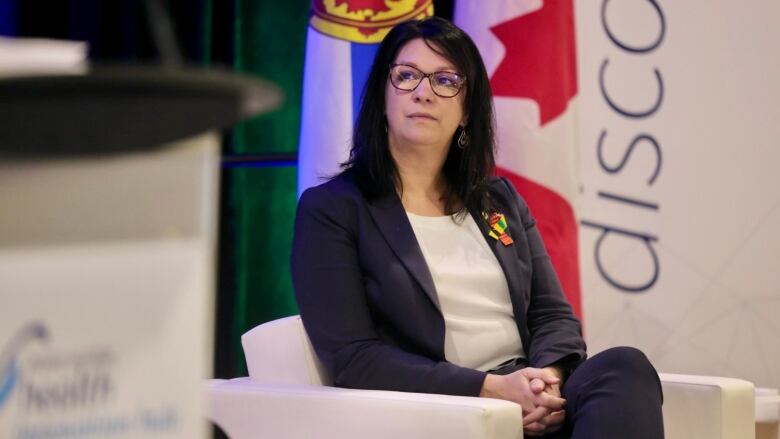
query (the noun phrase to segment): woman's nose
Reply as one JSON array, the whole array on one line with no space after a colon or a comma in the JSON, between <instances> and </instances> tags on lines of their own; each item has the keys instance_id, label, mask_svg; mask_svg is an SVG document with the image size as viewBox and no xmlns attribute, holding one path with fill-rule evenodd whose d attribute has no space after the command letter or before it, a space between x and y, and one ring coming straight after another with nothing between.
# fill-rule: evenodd
<instances>
[{"instance_id":1,"label":"woman's nose","mask_svg":"<svg viewBox=\"0 0 780 439\"><path fill-rule=\"evenodd\" d=\"M432 101L434 95L429 77L424 77L420 83L413 92L413 98L417 101L421 101L423 100L428 101Z\"/></svg>"}]
</instances>

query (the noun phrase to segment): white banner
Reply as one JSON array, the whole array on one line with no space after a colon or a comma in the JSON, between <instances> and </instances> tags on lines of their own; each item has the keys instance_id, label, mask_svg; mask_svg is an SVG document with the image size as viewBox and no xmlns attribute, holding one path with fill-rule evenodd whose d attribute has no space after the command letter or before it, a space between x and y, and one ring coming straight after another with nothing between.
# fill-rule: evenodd
<instances>
[{"instance_id":1,"label":"white banner","mask_svg":"<svg viewBox=\"0 0 780 439\"><path fill-rule=\"evenodd\" d=\"M659 371L740 377L762 386L780 387L780 322L780 181L777 168L780 163L780 56L780 2L769 0L738 3L721 0L707 2L634 0L620 1L601 0L594 2L578 1L575 6L578 49L583 190L580 224L583 303L589 352L594 353L614 345L633 345L645 350Z\"/></svg>"}]
</instances>

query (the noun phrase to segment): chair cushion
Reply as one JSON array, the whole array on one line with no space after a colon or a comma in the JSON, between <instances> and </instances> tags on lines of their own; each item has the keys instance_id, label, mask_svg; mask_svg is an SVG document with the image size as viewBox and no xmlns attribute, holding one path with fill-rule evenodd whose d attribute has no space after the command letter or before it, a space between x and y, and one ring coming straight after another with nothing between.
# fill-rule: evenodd
<instances>
[{"instance_id":1,"label":"chair cushion","mask_svg":"<svg viewBox=\"0 0 780 439\"><path fill-rule=\"evenodd\" d=\"M317 358L303 326L300 316L296 315L261 324L246 333L242 336L242 343L250 379L257 382L272 384L292 384L331 385L332 382L324 368Z\"/></svg>"}]
</instances>

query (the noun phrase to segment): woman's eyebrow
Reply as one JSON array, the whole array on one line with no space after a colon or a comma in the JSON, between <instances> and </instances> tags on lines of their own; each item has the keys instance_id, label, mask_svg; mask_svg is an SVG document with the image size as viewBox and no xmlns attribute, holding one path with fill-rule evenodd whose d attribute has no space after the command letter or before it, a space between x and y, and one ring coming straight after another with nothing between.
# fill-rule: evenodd
<instances>
[{"instance_id":1,"label":"woman's eyebrow","mask_svg":"<svg viewBox=\"0 0 780 439\"><path fill-rule=\"evenodd\" d=\"M437 67L434 71L449 71L456 72L457 70L454 66L450 65L445 65L447 66L441 66ZM411 66L420 69L418 70L423 70L416 63L412 61L407 61L399 60L394 64L402 64Z\"/></svg>"}]
</instances>

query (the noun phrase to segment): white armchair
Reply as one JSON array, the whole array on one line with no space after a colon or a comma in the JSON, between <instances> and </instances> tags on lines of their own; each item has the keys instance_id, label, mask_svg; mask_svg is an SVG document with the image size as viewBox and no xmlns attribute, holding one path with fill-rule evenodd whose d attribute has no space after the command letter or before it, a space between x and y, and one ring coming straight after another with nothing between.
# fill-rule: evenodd
<instances>
[{"instance_id":1,"label":"white armchair","mask_svg":"<svg viewBox=\"0 0 780 439\"><path fill-rule=\"evenodd\" d=\"M325 439L372 438L447 439L522 439L521 410L515 403L495 399L383 391L356 390L331 387L331 382L314 353L299 316L292 316L257 326L241 337L250 376L229 380L210 380L206 383L207 417L221 427L231 439L269 438L276 439L315 437ZM683 375L661 374L664 393L664 422L667 439L754 439L754 396L752 383L737 379Z\"/></svg>"}]
</instances>

